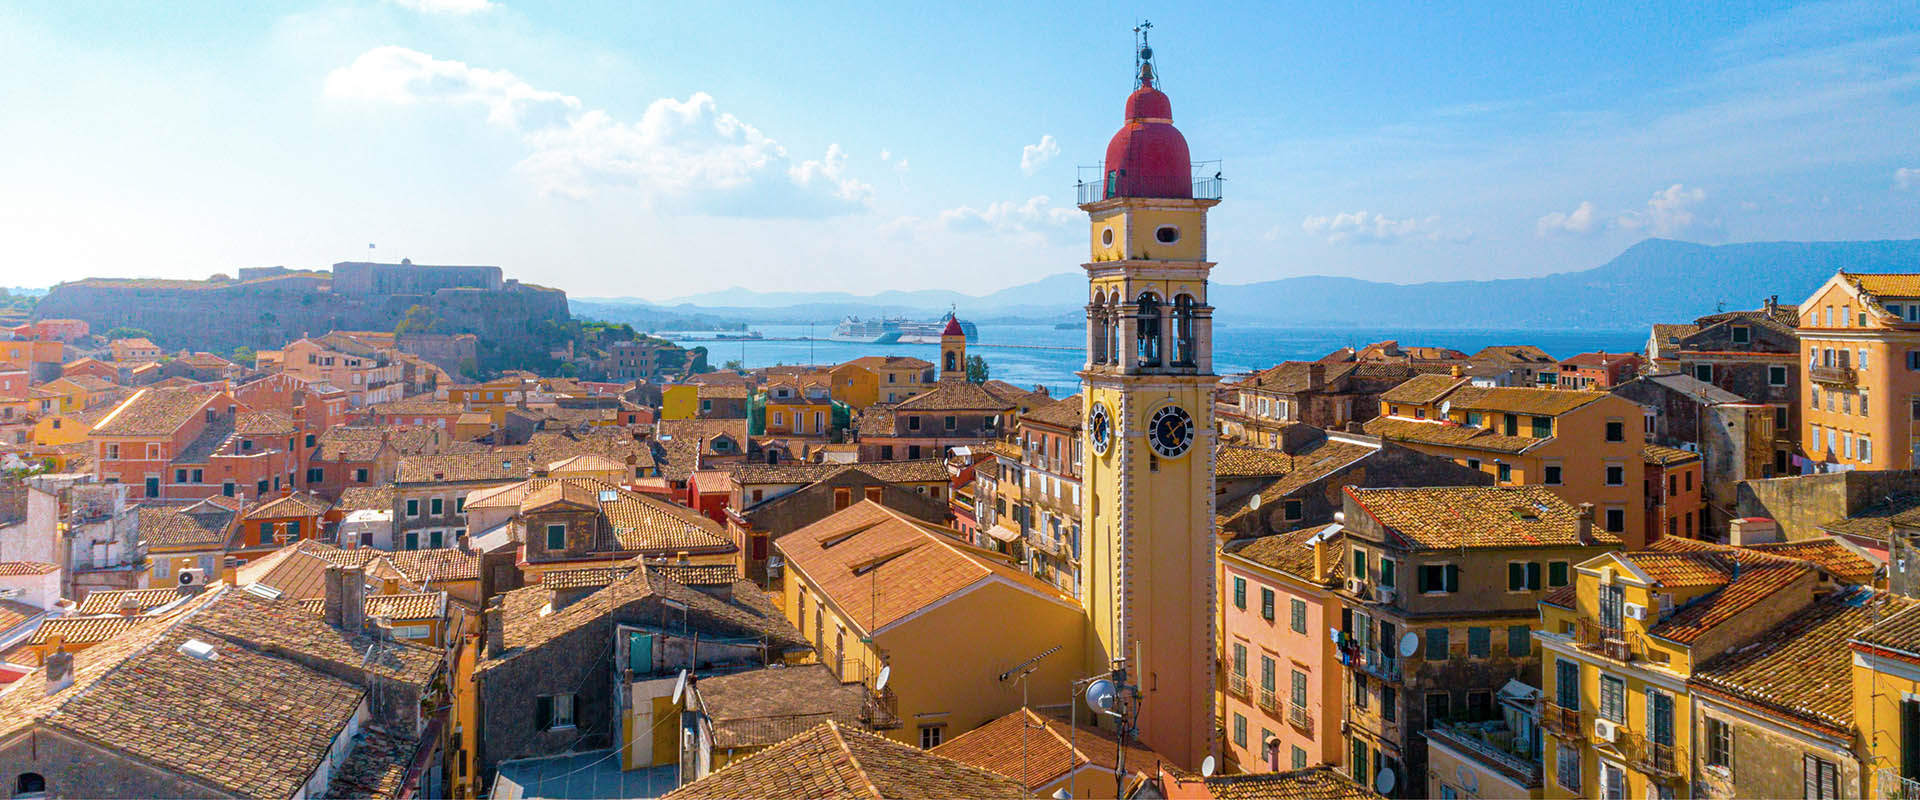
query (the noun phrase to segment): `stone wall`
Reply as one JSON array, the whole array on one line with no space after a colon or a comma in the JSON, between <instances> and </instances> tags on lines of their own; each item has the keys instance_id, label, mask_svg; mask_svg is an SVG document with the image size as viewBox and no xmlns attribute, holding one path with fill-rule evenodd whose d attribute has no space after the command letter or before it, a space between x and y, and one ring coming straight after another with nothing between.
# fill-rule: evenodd
<instances>
[{"instance_id":1,"label":"stone wall","mask_svg":"<svg viewBox=\"0 0 1920 800\"><path fill-rule=\"evenodd\" d=\"M1818 526L1850 515L1893 496L1920 493L1920 470L1887 470L1883 471L1854 471L1747 481L1740 483L1736 513L1740 516L1758 516L1777 520L1785 540L1796 541L1821 536Z\"/></svg>"},{"instance_id":2,"label":"stone wall","mask_svg":"<svg viewBox=\"0 0 1920 800\"><path fill-rule=\"evenodd\" d=\"M45 729L38 729L24 736L15 736L12 745L0 749L0 798L12 798L20 774L37 773L44 779L47 790L43 797L198 797L219 796L212 787L188 781L140 762ZM217 726L206 732L217 736Z\"/></svg>"}]
</instances>

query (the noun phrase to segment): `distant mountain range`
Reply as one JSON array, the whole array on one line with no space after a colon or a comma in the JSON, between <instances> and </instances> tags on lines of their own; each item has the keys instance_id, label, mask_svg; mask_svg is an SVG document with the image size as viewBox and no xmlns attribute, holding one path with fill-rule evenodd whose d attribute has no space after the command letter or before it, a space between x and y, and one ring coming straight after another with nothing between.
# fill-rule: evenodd
<instances>
[{"instance_id":1,"label":"distant mountain range","mask_svg":"<svg viewBox=\"0 0 1920 800\"><path fill-rule=\"evenodd\" d=\"M1648 238L1598 267L1531 278L1398 284L1328 276L1308 276L1245 284L1215 284L1211 291L1217 319L1224 323L1300 326L1390 326L1412 328L1477 328L1638 329L1654 322L1687 321L1720 308L1755 308L1769 295L1778 295L1782 304L1797 304L1839 269L1865 272L1920 271L1920 240L1833 242L1758 242L1715 246ZM748 323L834 323L844 316L902 315L932 319L953 306L962 317L981 322L1058 322L1079 319L1086 277L1079 273L1063 273L982 296L935 290L856 295L842 292L761 292L737 287L656 304L633 298L572 300L575 315L631 323L659 331L673 325L649 325L646 320L699 319Z\"/></svg>"}]
</instances>

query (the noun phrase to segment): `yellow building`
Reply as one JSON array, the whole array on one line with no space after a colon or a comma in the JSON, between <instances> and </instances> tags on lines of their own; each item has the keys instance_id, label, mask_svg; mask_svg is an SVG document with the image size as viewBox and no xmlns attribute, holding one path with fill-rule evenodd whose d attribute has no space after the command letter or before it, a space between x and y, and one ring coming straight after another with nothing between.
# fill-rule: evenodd
<instances>
[{"instance_id":1,"label":"yellow building","mask_svg":"<svg viewBox=\"0 0 1920 800\"><path fill-rule=\"evenodd\" d=\"M1920 798L1920 609L1911 607L1881 620L1855 635L1849 643L1851 674L1851 710L1858 729L1863 783L1858 796L1880 798Z\"/></svg>"},{"instance_id":2,"label":"yellow building","mask_svg":"<svg viewBox=\"0 0 1920 800\"><path fill-rule=\"evenodd\" d=\"M1090 626L1086 671L1090 674L1122 666L1138 697L1129 703L1144 744L1190 770L1215 749L1213 622L1215 566L1212 451L1214 444L1211 308L1208 303L1207 211L1219 202L1218 180L1194 180L1186 141L1172 125L1170 100L1158 89L1150 50L1143 46L1140 73L1126 104L1126 123L1109 144L1100 182L1080 185L1081 208L1089 214L1088 360L1082 373L1086 464L1083 470L1084 594Z\"/></svg>"},{"instance_id":3,"label":"yellow building","mask_svg":"<svg viewBox=\"0 0 1920 800\"><path fill-rule=\"evenodd\" d=\"M1535 634L1542 647L1544 797L1688 797L1693 795L1694 759L1708 750L1698 726L1703 720L1688 684L1698 668L1806 609L1824 587L1824 573L1809 562L1677 538L1662 538L1642 551L1607 554L1577 565L1573 584L1541 601L1541 630Z\"/></svg>"},{"instance_id":4,"label":"yellow building","mask_svg":"<svg viewBox=\"0 0 1920 800\"><path fill-rule=\"evenodd\" d=\"M829 388L826 383L804 376L797 380L784 380L770 383L763 397L763 430L766 435L813 437L826 437L830 431L833 418L832 402L828 395Z\"/></svg>"},{"instance_id":5,"label":"yellow building","mask_svg":"<svg viewBox=\"0 0 1920 800\"><path fill-rule=\"evenodd\" d=\"M147 544L151 572L149 586L172 586L187 582L182 576L185 570L199 570L197 581L205 583L230 577L232 567L226 564L224 556L229 539L237 523L238 509L225 506L221 502L238 503L230 498L210 498L187 505L145 506L138 509L141 539Z\"/></svg>"},{"instance_id":6,"label":"yellow building","mask_svg":"<svg viewBox=\"0 0 1920 800\"><path fill-rule=\"evenodd\" d=\"M690 384L675 384L662 387L662 401L661 420L686 420L695 419L698 415L698 385Z\"/></svg>"},{"instance_id":7,"label":"yellow building","mask_svg":"<svg viewBox=\"0 0 1920 800\"><path fill-rule=\"evenodd\" d=\"M847 404L856 410L862 410L879 403L891 404L900 402L929 390L934 384L932 373L933 363L911 356L866 356L849 361L829 369L830 398Z\"/></svg>"},{"instance_id":8,"label":"yellow building","mask_svg":"<svg viewBox=\"0 0 1920 800\"><path fill-rule=\"evenodd\" d=\"M1838 272L1800 305L1799 341L1804 352L1801 384L1807 388L1802 406L1805 429L1801 440L1804 453L1812 461L1879 470L1902 470L1916 467L1915 452L1920 446L1913 410L1920 401L1920 273L1860 274Z\"/></svg>"},{"instance_id":9,"label":"yellow building","mask_svg":"<svg viewBox=\"0 0 1920 800\"><path fill-rule=\"evenodd\" d=\"M1004 556L966 544L955 530L917 520L868 500L779 538L774 546L786 564L779 588L786 615L841 680L874 686L884 665L891 670L882 697L902 723L890 736L928 749L1021 707L1073 702L1072 682L1082 677L1084 615L1071 596L1027 574ZM1035 669L1022 684L1007 675L1031 660ZM1018 624L990 624L990 620L1018 620Z\"/></svg>"},{"instance_id":10,"label":"yellow building","mask_svg":"<svg viewBox=\"0 0 1920 800\"><path fill-rule=\"evenodd\" d=\"M1486 388L1473 386L1463 377L1435 374L1418 376L1381 395L1380 416L1364 425L1367 433L1489 473L1499 485L1544 485L1570 504L1593 503L1600 528L1620 536L1629 550L1644 546L1648 539L1645 516L1644 411L1636 402L1603 392L1526 388Z\"/></svg>"}]
</instances>

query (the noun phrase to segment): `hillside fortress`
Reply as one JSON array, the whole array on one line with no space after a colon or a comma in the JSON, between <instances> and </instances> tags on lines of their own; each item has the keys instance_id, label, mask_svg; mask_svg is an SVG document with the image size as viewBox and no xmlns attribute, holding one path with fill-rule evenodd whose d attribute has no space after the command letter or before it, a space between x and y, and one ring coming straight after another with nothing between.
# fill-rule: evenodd
<instances>
[{"instance_id":1,"label":"hillside fortress","mask_svg":"<svg viewBox=\"0 0 1920 800\"><path fill-rule=\"evenodd\" d=\"M33 318L73 318L87 321L96 332L124 325L150 331L164 348L225 352L242 345L258 349L276 348L302 336L336 330L392 331L415 305L427 310L426 320L438 319L434 333L470 333L507 349L530 348L550 344L571 319L564 291L507 279L499 266L431 266L402 263L336 262L330 271L273 267L240 269L236 279L220 274L204 280L126 279L92 278L58 284L34 307Z\"/></svg>"}]
</instances>

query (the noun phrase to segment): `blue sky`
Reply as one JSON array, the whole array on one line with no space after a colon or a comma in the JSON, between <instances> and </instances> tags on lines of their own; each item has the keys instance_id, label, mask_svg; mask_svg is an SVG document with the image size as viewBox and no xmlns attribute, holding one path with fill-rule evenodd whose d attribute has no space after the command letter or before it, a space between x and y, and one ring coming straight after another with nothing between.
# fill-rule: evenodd
<instances>
[{"instance_id":1,"label":"blue sky","mask_svg":"<svg viewBox=\"0 0 1920 800\"><path fill-rule=\"evenodd\" d=\"M1217 280L1239 283L1310 273L1399 281L1523 276L1594 266L1647 235L1708 242L1920 237L1920 3L1781 4L1338 4L787 4L373 0L315 3L97 3L70 0L0 6L0 240L0 284L29 286L94 275L197 277L254 265L316 266L368 256L425 263L489 263L580 296L675 297L739 284L772 290L951 288L979 293L1076 268L1085 255L1082 215L1072 205L1076 165L1096 163L1119 121L1131 67L1129 28L1150 16L1165 89L1197 159L1222 159L1228 193L1210 228Z\"/></svg>"}]
</instances>

